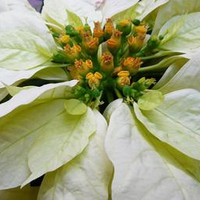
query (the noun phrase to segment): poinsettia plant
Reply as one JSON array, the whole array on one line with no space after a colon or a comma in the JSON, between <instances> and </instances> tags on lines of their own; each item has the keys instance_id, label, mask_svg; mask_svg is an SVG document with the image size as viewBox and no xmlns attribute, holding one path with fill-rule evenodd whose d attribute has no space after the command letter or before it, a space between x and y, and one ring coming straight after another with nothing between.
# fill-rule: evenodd
<instances>
[{"instance_id":1,"label":"poinsettia plant","mask_svg":"<svg viewBox=\"0 0 200 200\"><path fill-rule=\"evenodd\" d=\"M25 0L9 0L1 2L0 13L0 128L0 195L5 198L6 194L12 198L13 191L26 189L24 199L30 198L32 190L26 186L39 177L43 177L37 197L38 200L79 199L119 200L162 199L186 199L197 200L200 195L200 103L200 87L198 83L200 75L199 61L200 47L200 28L199 24L200 10L200 3L196 0L156 0L152 1L142 0L106 0L102 1L76 0L71 1L63 0L45 0L43 9L41 14L37 13ZM23 15L18 14L23 11Z\"/></svg>"}]
</instances>

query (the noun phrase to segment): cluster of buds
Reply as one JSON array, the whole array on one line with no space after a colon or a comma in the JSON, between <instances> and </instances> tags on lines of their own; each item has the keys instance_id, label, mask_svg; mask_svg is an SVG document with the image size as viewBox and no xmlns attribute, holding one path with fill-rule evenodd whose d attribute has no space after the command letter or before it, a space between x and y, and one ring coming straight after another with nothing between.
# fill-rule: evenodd
<instances>
[{"instance_id":1,"label":"cluster of buds","mask_svg":"<svg viewBox=\"0 0 200 200\"><path fill-rule=\"evenodd\" d=\"M53 32L53 35L59 46L59 50L52 61L63 63L67 72L71 77L71 79L76 79L80 81L74 92L78 98L88 104L100 99L100 96L106 93L113 93L118 91L116 95L121 94L126 97L130 96L137 99L138 94L142 95L142 92L153 84L152 79L145 79L145 82L140 76L138 81L136 81L138 71L139 71L143 63L142 59L140 55L148 54L148 50L151 51L156 48L158 44L158 40L152 39L146 42L146 37L148 29L146 25L138 20L128 20L126 19L118 21L115 24L112 19L107 19L106 23L103 25L99 22L94 22L94 27L93 31L87 23L81 27L74 27L70 25L66 26L64 33L59 33ZM133 91L137 91L137 95L133 95ZM141 86L145 84L145 88Z\"/></svg>"}]
</instances>

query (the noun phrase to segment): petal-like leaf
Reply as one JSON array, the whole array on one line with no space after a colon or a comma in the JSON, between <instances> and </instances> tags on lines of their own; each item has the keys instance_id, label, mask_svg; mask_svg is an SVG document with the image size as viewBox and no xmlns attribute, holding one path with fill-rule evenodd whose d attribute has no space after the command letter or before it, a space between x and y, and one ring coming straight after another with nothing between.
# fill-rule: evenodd
<instances>
[{"instance_id":1,"label":"petal-like leaf","mask_svg":"<svg viewBox=\"0 0 200 200\"><path fill-rule=\"evenodd\" d=\"M107 125L106 121L98 111L94 111L96 121L97 125L97 129L95 133L91 137L88 145L82 153L71 161L59 169L54 172L48 173L45 177L43 182L39 193L38 200L46 200L53 199L51 200L64 199L73 200L77 199L84 200L97 200L108 199L109 184L110 184L112 173L113 168L105 153L104 146L104 140L106 135Z\"/></svg>"},{"instance_id":2,"label":"petal-like leaf","mask_svg":"<svg viewBox=\"0 0 200 200\"><path fill-rule=\"evenodd\" d=\"M149 111L143 111L139 110L137 103L134 104L135 112L136 116L151 133L162 141L167 143L180 151L185 154L195 159L200 160L200 103L199 105L200 99L200 94L198 91L191 89L182 89L184 90L179 90L165 95L165 100L160 106L153 110Z\"/></svg>"},{"instance_id":3,"label":"petal-like leaf","mask_svg":"<svg viewBox=\"0 0 200 200\"><path fill-rule=\"evenodd\" d=\"M167 83L160 88L160 90L163 94L171 92L176 90L188 88L192 88L197 90L200 91L199 76L200 78L200 66L199 68L200 58L198 53L197 55L193 56L194 57L190 60L180 69L178 71ZM156 88L158 88L157 86Z\"/></svg>"},{"instance_id":4,"label":"petal-like leaf","mask_svg":"<svg viewBox=\"0 0 200 200\"><path fill-rule=\"evenodd\" d=\"M135 117L133 109L124 104L122 104L112 113L106 139L106 151L114 166L114 175L112 185L112 200L131 199L135 199L139 200L148 199L162 199L166 200L171 199L178 199L197 200L197 198L200 194L200 183L195 179L185 172L184 168L166 151L160 142L155 142L157 141L144 127ZM153 145L157 145L155 149ZM158 154L160 150L161 154Z\"/></svg>"},{"instance_id":5,"label":"petal-like leaf","mask_svg":"<svg viewBox=\"0 0 200 200\"><path fill-rule=\"evenodd\" d=\"M57 49L56 45L44 22L37 16L25 13L23 16L18 14L18 12L10 11L12 12L5 12L0 15L0 65L3 68L18 70L29 69L35 67L44 63L52 58L53 54ZM26 18L26 20L23 19Z\"/></svg>"},{"instance_id":6,"label":"petal-like leaf","mask_svg":"<svg viewBox=\"0 0 200 200\"><path fill-rule=\"evenodd\" d=\"M50 26L54 26L60 28L60 31L64 31L66 25L70 24L72 25L79 26L83 25L81 19L75 14L79 14L79 12L71 12L71 6L70 8L67 3L66 1L66 4L64 0L44 0L44 5L42 11L42 15L46 22L50 23ZM79 6L78 2L77 4L73 1L69 1L69 3L73 3L74 2L76 4L73 4L72 8L75 7ZM69 8L70 10L68 10ZM73 9L72 11L74 11Z\"/></svg>"},{"instance_id":7,"label":"petal-like leaf","mask_svg":"<svg viewBox=\"0 0 200 200\"><path fill-rule=\"evenodd\" d=\"M68 99L70 100L66 100L65 103L65 108L68 113L72 115L80 115L84 114L87 110L87 107L83 102L76 99Z\"/></svg>"},{"instance_id":8,"label":"petal-like leaf","mask_svg":"<svg viewBox=\"0 0 200 200\"><path fill-rule=\"evenodd\" d=\"M150 90L139 98L138 103L139 108L143 110L151 110L156 108L157 107L163 102L164 98L164 97L160 91L156 90Z\"/></svg>"},{"instance_id":9,"label":"petal-like leaf","mask_svg":"<svg viewBox=\"0 0 200 200\"><path fill-rule=\"evenodd\" d=\"M87 111L81 115L71 115L65 111L61 113L55 117L47 124L36 131L40 136L34 141L33 145L28 154L28 164L31 171L31 176L22 184L24 185L46 173L54 170L60 167L69 161L82 152L87 145L89 141L89 137L95 132L95 122L94 115L91 109L87 107Z\"/></svg>"},{"instance_id":10,"label":"petal-like leaf","mask_svg":"<svg viewBox=\"0 0 200 200\"><path fill-rule=\"evenodd\" d=\"M163 26L159 32L159 35L163 35L165 37L164 38L159 46L160 49L169 50L175 52L187 53L188 52L198 52L200 49L200 31L199 22L198 20L200 16L200 12L196 12L196 13L187 14L183 16L178 16L174 17L167 21L165 25Z\"/></svg>"},{"instance_id":11,"label":"petal-like leaf","mask_svg":"<svg viewBox=\"0 0 200 200\"><path fill-rule=\"evenodd\" d=\"M67 98L66 97L67 93L69 95L70 86L74 86L72 82L62 84L52 84L48 85L38 88L34 88L27 90L22 91L16 95L10 100L0 105L0 128L0 174L1 177L0 182L0 189L5 189L15 187L20 185L27 179L31 172L30 172L28 164L28 153L34 141L41 133L36 130L46 125L57 116L58 116L65 111L63 97ZM62 98L57 100L53 98L58 98Z\"/></svg>"},{"instance_id":12,"label":"petal-like leaf","mask_svg":"<svg viewBox=\"0 0 200 200\"><path fill-rule=\"evenodd\" d=\"M168 3L164 4L159 10L158 15L157 15L154 27L152 34L158 34L159 31L162 26L173 17L179 15L183 15L188 14L194 12L199 12L200 6L200 2L199 0L195 0L191 1L187 0L177 1L169 0Z\"/></svg>"}]
</instances>

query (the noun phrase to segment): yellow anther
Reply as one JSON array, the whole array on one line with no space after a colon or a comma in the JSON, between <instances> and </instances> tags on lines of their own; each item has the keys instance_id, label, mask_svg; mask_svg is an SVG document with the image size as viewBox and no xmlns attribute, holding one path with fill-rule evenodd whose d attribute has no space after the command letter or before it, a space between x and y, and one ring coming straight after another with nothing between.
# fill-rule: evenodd
<instances>
[{"instance_id":1,"label":"yellow anther","mask_svg":"<svg viewBox=\"0 0 200 200\"><path fill-rule=\"evenodd\" d=\"M108 48L112 53L116 53L120 47L121 43L121 38L122 32L118 31L120 30L114 29L110 39L109 39L106 41Z\"/></svg>"},{"instance_id":2,"label":"yellow anther","mask_svg":"<svg viewBox=\"0 0 200 200\"><path fill-rule=\"evenodd\" d=\"M136 25L135 30L138 36L142 36L142 37L146 36L147 31L147 27L144 25L139 25L141 26L137 26Z\"/></svg>"},{"instance_id":3,"label":"yellow anther","mask_svg":"<svg viewBox=\"0 0 200 200\"><path fill-rule=\"evenodd\" d=\"M93 68L93 64L91 60L89 59L87 59L83 64L84 68L88 69L92 69Z\"/></svg>"},{"instance_id":4,"label":"yellow anther","mask_svg":"<svg viewBox=\"0 0 200 200\"><path fill-rule=\"evenodd\" d=\"M67 44L69 41L70 40L70 36L68 35L63 35L59 37L59 41L64 44Z\"/></svg>"},{"instance_id":5,"label":"yellow anther","mask_svg":"<svg viewBox=\"0 0 200 200\"><path fill-rule=\"evenodd\" d=\"M130 52L134 52L134 53L139 51L143 46L144 41L145 37L139 36L135 36L135 37L132 35L128 37L128 43Z\"/></svg>"},{"instance_id":6,"label":"yellow anther","mask_svg":"<svg viewBox=\"0 0 200 200\"><path fill-rule=\"evenodd\" d=\"M123 70L128 70L132 76L133 75L136 74L142 63L140 58L138 57L134 58L136 57L128 57L122 62L122 66Z\"/></svg>"},{"instance_id":7,"label":"yellow anther","mask_svg":"<svg viewBox=\"0 0 200 200\"><path fill-rule=\"evenodd\" d=\"M95 73L89 72L86 76L87 81L88 79L88 84L91 89L92 87L92 89L99 86L100 84L100 80L104 77L100 74L102 73L96 72Z\"/></svg>"},{"instance_id":8,"label":"yellow anther","mask_svg":"<svg viewBox=\"0 0 200 200\"><path fill-rule=\"evenodd\" d=\"M131 79L129 71L121 71L116 75L118 75L117 82L119 88L121 88L126 85L130 85L131 81L130 83L130 79Z\"/></svg>"},{"instance_id":9,"label":"yellow anther","mask_svg":"<svg viewBox=\"0 0 200 200\"><path fill-rule=\"evenodd\" d=\"M92 36L86 34L84 35L83 36L83 40L82 42L83 46L87 52L87 53L92 54L96 53L98 49L99 43L99 39L96 37L93 38Z\"/></svg>"},{"instance_id":10,"label":"yellow anther","mask_svg":"<svg viewBox=\"0 0 200 200\"><path fill-rule=\"evenodd\" d=\"M100 81L103 77L102 74L98 72L95 72L94 74L95 78L99 79Z\"/></svg>"},{"instance_id":11,"label":"yellow anther","mask_svg":"<svg viewBox=\"0 0 200 200\"><path fill-rule=\"evenodd\" d=\"M129 71L121 71L117 74L118 76L119 77L129 77L130 75Z\"/></svg>"},{"instance_id":12,"label":"yellow anther","mask_svg":"<svg viewBox=\"0 0 200 200\"><path fill-rule=\"evenodd\" d=\"M70 62L74 62L74 60L80 57L81 49L82 48L78 45L77 44L72 47L68 44L66 44L64 48L64 50L66 57Z\"/></svg>"},{"instance_id":13,"label":"yellow anther","mask_svg":"<svg viewBox=\"0 0 200 200\"><path fill-rule=\"evenodd\" d=\"M87 59L89 60L83 61L82 59L78 60L76 59L73 66L68 67L68 69L70 72L70 74L73 78L78 79L79 79L79 80L84 78L87 73L93 68L93 64L91 60Z\"/></svg>"}]
</instances>

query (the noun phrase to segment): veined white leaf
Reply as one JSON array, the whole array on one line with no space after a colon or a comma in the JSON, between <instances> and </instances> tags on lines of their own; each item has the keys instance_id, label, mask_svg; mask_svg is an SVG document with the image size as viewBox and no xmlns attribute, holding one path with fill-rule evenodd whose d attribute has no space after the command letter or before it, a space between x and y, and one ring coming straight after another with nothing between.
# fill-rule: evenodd
<instances>
[{"instance_id":1,"label":"veined white leaf","mask_svg":"<svg viewBox=\"0 0 200 200\"><path fill-rule=\"evenodd\" d=\"M153 88L154 89L158 89L162 87L170 81L170 79L172 79L175 74L184 68L184 65L188 60L184 58L182 59L177 59L177 61L174 61L173 64L170 65L162 76ZM163 89L162 92L164 95ZM181 89L183 88L178 88ZM181 78L182 80L182 77Z\"/></svg>"},{"instance_id":2,"label":"veined white leaf","mask_svg":"<svg viewBox=\"0 0 200 200\"><path fill-rule=\"evenodd\" d=\"M198 79L199 81L200 73L200 69L199 65L200 61L199 53L192 57L181 69L180 68L177 72L167 83L160 88L160 90L163 94L175 91L176 90L188 88L192 88L197 90L200 91L200 85Z\"/></svg>"},{"instance_id":3,"label":"veined white leaf","mask_svg":"<svg viewBox=\"0 0 200 200\"><path fill-rule=\"evenodd\" d=\"M67 83L46 85L38 88L37 87L30 89L24 90L17 94L10 100L4 103L0 104L0 159L0 177L1 175L0 184L0 189L5 189L15 187L21 185L28 177L31 173L28 164L28 153L34 141L41 133L37 131L39 128L47 126L49 122L53 121L55 118L65 111L64 104L65 100L62 98L67 98L70 89L76 82L72 81Z\"/></svg>"},{"instance_id":4,"label":"veined white leaf","mask_svg":"<svg viewBox=\"0 0 200 200\"><path fill-rule=\"evenodd\" d=\"M77 81L75 80L71 81L54 84L48 84L40 87L36 87L26 90L24 90L19 93L13 97L13 98L6 102L2 104L0 104L0 117L4 116L11 112L18 107L22 106L23 105L27 105L36 100L37 101L41 101L54 99L59 98L67 98L71 97L70 91L72 86L76 85Z\"/></svg>"},{"instance_id":5,"label":"veined white leaf","mask_svg":"<svg viewBox=\"0 0 200 200\"><path fill-rule=\"evenodd\" d=\"M200 183L190 176L171 154L166 151L164 147L153 137L135 117L133 109L123 103L115 110L114 110L111 116L106 139L106 151L114 166L114 175L112 185L112 200L131 199L144 200L161 199L165 200L174 199L179 200L183 199L190 200L197 200L197 198L200 194ZM155 142L157 146L154 149Z\"/></svg>"},{"instance_id":6,"label":"veined white leaf","mask_svg":"<svg viewBox=\"0 0 200 200\"><path fill-rule=\"evenodd\" d=\"M104 144L104 140L106 135L107 125L106 121L98 111L94 111L97 128L96 132L90 137L90 140L88 145L81 154L59 169L53 172L48 173L45 177L39 192L38 200L50 200L64 199L73 200L77 199L84 200L97 200L108 199L109 184L110 184L112 173L113 168L105 153Z\"/></svg>"},{"instance_id":7,"label":"veined white leaf","mask_svg":"<svg viewBox=\"0 0 200 200\"><path fill-rule=\"evenodd\" d=\"M69 114L65 111L61 113L52 119L49 123L44 126L39 128L36 132L40 135L34 142L28 154L28 163L31 173L30 177L22 184L24 185L46 173L54 170L60 167L71 160L75 157L81 153L88 144L90 136L95 132L96 128L95 120L92 110L88 107L87 111L81 115L73 115Z\"/></svg>"},{"instance_id":8,"label":"veined white leaf","mask_svg":"<svg viewBox=\"0 0 200 200\"><path fill-rule=\"evenodd\" d=\"M139 108L143 110L151 110L156 108L157 107L163 102L164 98L164 97L160 91L156 90L150 90L144 94L139 98L138 103Z\"/></svg>"},{"instance_id":9,"label":"veined white leaf","mask_svg":"<svg viewBox=\"0 0 200 200\"><path fill-rule=\"evenodd\" d=\"M135 9L137 14L136 17L137 18L141 20L142 20L149 14L162 5L168 2L170 0L155 0L151 1L147 0L142 0L144 1L140 1L136 6Z\"/></svg>"},{"instance_id":10,"label":"veined white leaf","mask_svg":"<svg viewBox=\"0 0 200 200\"><path fill-rule=\"evenodd\" d=\"M53 38L50 33L42 19L34 15L29 14L25 13L23 16L19 15L17 11L11 11L9 12L5 12L0 15L0 35L1 39L0 44L0 66L3 68L19 70L28 69L38 66L48 61L52 58L54 52L57 51L57 48ZM26 18L26 20L23 19Z\"/></svg>"},{"instance_id":11,"label":"veined white leaf","mask_svg":"<svg viewBox=\"0 0 200 200\"><path fill-rule=\"evenodd\" d=\"M149 111L141 111L135 102L134 107L135 113L137 117L141 122L154 136L158 138L162 141L167 143L181 152L195 159L200 160L200 103L199 105L200 99L200 94L198 91L191 89L183 89L169 93L165 95L165 100L160 106L153 110Z\"/></svg>"},{"instance_id":12,"label":"veined white leaf","mask_svg":"<svg viewBox=\"0 0 200 200\"><path fill-rule=\"evenodd\" d=\"M80 12L76 13L78 12L71 13L73 12L70 12L75 10L71 10L71 7L68 7L68 4L63 0L44 0L44 5L42 11L42 15L45 20L49 23L53 25L55 25L60 28L60 31L64 31L66 25L72 24L70 25L81 26L82 24L82 23L81 19L76 15ZM72 8L74 7L80 6L77 3L76 6L73 5ZM73 1L71 2L71 1L68 3L73 3Z\"/></svg>"},{"instance_id":13,"label":"veined white leaf","mask_svg":"<svg viewBox=\"0 0 200 200\"><path fill-rule=\"evenodd\" d=\"M161 42L159 46L160 49L169 50L175 52L187 53L192 51L194 53L199 51L200 49L200 30L198 18L200 17L200 12L196 12L196 13L187 14L182 16L176 16L167 21L161 29L160 28L159 35L164 35L164 39Z\"/></svg>"},{"instance_id":14,"label":"veined white leaf","mask_svg":"<svg viewBox=\"0 0 200 200\"><path fill-rule=\"evenodd\" d=\"M36 131L41 127L45 126L47 124L57 116L64 111L64 100L57 100L44 103L40 103L33 106L32 104L16 108L14 111L0 118L0 127L1 125L0 134L0 177L1 175L0 184L0 189L6 189L16 187L20 185L28 178L31 173L28 164L28 153L35 139L42 133ZM13 104L9 104L10 108ZM1 103L1 108L3 105Z\"/></svg>"},{"instance_id":15,"label":"veined white leaf","mask_svg":"<svg viewBox=\"0 0 200 200\"><path fill-rule=\"evenodd\" d=\"M72 115L80 115L84 114L87 110L87 108L86 103L85 105L82 101L75 99L68 99L70 100L66 100L65 103L65 108L68 113Z\"/></svg>"},{"instance_id":16,"label":"veined white leaf","mask_svg":"<svg viewBox=\"0 0 200 200\"><path fill-rule=\"evenodd\" d=\"M177 1L170 0L160 8L158 13L156 19L152 34L155 35L153 34L157 35L161 27L168 21L173 17L179 15L186 15L190 13L199 12L200 6L200 1L196 0L191 1L187 0Z\"/></svg>"}]
</instances>

